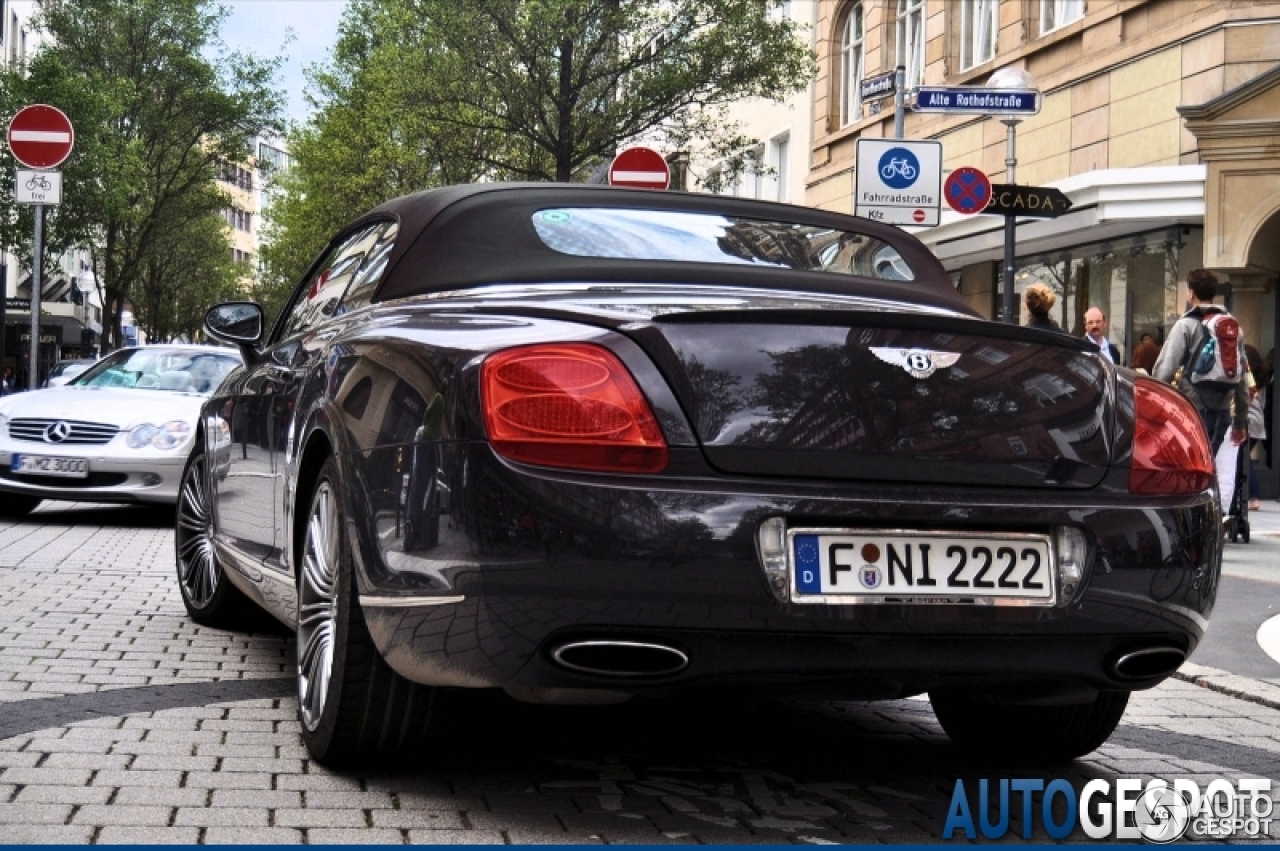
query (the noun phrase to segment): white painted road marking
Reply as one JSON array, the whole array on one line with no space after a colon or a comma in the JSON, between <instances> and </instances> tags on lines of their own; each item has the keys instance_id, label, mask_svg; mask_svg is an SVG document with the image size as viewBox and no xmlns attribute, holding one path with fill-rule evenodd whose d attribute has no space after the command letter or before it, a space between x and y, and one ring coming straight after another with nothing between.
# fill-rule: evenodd
<instances>
[{"instance_id":1,"label":"white painted road marking","mask_svg":"<svg viewBox=\"0 0 1280 851\"><path fill-rule=\"evenodd\" d=\"M1280 663L1280 615L1276 615L1264 622L1259 628L1256 634L1256 639L1258 644L1264 652L1274 660Z\"/></svg>"}]
</instances>

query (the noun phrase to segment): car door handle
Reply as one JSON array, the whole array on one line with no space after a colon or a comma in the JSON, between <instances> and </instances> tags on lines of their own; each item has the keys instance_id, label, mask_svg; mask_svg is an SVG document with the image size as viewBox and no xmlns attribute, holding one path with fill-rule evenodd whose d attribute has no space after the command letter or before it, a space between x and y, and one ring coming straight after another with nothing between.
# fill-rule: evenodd
<instances>
[{"instance_id":1,"label":"car door handle","mask_svg":"<svg viewBox=\"0 0 1280 851\"><path fill-rule=\"evenodd\" d=\"M272 363L266 364L266 378L274 382L286 383L293 379L295 373L292 368Z\"/></svg>"}]
</instances>

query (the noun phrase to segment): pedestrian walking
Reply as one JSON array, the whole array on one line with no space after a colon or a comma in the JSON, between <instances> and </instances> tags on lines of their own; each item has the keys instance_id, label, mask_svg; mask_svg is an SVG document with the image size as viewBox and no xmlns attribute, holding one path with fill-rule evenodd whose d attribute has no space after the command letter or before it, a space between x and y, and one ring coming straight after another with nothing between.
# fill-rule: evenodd
<instances>
[{"instance_id":1,"label":"pedestrian walking","mask_svg":"<svg viewBox=\"0 0 1280 851\"><path fill-rule=\"evenodd\" d=\"M1156 380L1174 384L1195 406L1201 417L1215 458L1229 428L1231 442L1239 447L1247 438L1248 389L1240 363L1236 364L1237 379L1232 382L1218 380L1197 380L1201 357L1213 339L1206 340L1206 323L1216 316L1231 316L1224 308L1214 304L1219 280L1207 269L1194 269L1187 276L1187 311L1173 326L1156 362L1152 375ZM1224 357L1225 340L1223 346L1214 346L1218 358ZM1230 355L1238 360L1243 357L1243 352L1238 350Z\"/></svg>"},{"instance_id":2,"label":"pedestrian walking","mask_svg":"<svg viewBox=\"0 0 1280 851\"><path fill-rule=\"evenodd\" d=\"M1062 330L1057 322L1050 317L1049 313L1056 301L1056 295L1048 286L1038 283L1028 285L1024 293L1024 305L1029 315L1026 326L1054 330Z\"/></svg>"},{"instance_id":3,"label":"pedestrian walking","mask_svg":"<svg viewBox=\"0 0 1280 851\"><path fill-rule=\"evenodd\" d=\"M1118 365L1122 363L1120 351L1107 337L1107 318L1105 312L1096 307L1091 307L1085 312L1084 319L1086 333L1084 337L1098 347L1102 354L1114 363Z\"/></svg>"},{"instance_id":4,"label":"pedestrian walking","mask_svg":"<svg viewBox=\"0 0 1280 851\"><path fill-rule=\"evenodd\" d=\"M1264 378L1264 363L1261 355L1253 345L1245 344L1245 350L1251 376L1250 387L1251 397L1248 412L1248 423L1249 451L1247 455L1249 467L1249 511L1261 510L1260 486L1256 468L1258 459L1253 456L1258 446L1267 436L1265 425L1265 412L1267 401L1267 387L1260 383Z\"/></svg>"},{"instance_id":5,"label":"pedestrian walking","mask_svg":"<svg viewBox=\"0 0 1280 851\"><path fill-rule=\"evenodd\" d=\"M1134 350L1130 366L1134 369L1149 375L1152 371L1161 351L1161 347L1150 332L1144 332L1141 336L1139 344Z\"/></svg>"},{"instance_id":6,"label":"pedestrian walking","mask_svg":"<svg viewBox=\"0 0 1280 851\"><path fill-rule=\"evenodd\" d=\"M16 391L14 371L11 367L5 365L2 377L0 377L0 396L4 395L8 395Z\"/></svg>"}]
</instances>

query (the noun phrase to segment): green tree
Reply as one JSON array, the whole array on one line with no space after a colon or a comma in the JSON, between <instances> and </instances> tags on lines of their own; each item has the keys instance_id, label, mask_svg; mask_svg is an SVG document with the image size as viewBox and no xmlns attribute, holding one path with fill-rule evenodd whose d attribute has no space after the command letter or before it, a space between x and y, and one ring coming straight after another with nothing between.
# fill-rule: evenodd
<instances>
[{"instance_id":1,"label":"green tree","mask_svg":"<svg viewBox=\"0 0 1280 851\"><path fill-rule=\"evenodd\" d=\"M7 69L0 77L0 97L11 110L22 103L45 102L62 108L76 128L76 149L64 167L64 199L46 222L46 260L76 244L89 249L105 308L104 329L108 348L121 344L120 316L150 269L161 268L177 246L194 233L186 253L201 245L211 253L198 264L207 269L232 262L226 240L218 247L206 238L210 214L228 201L210 192L219 162L244 160L253 134L279 125L282 95L271 87L277 61L264 61L223 50L216 60L205 58L205 50L217 46L217 32L226 11L203 0L66 0L45 5L34 21L47 40L26 68ZM21 250L32 227L28 208L12 209L12 186L0 194L3 241Z\"/></svg>"},{"instance_id":2,"label":"green tree","mask_svg":"<svg viewBox=\"0 0 1280 851\"><path fill-rule=\"evenodd\" d=\"M294 169L283 181L284 196L269 212L271 243L264 251L271 291L260 295L276 303L333 231L374 204L408 191L477 179L586 180L628 142L644 140L671 150L690 150L738 160L749 142L725 116L728 105L748 97L780 98L804 86L815 70L812 55L794 24L777 13L782 0L388 0L350 0L332 63L311 73L314 118L289 136Z\"/></svg>"},{"instance_id":3,"label":"green tree","mask_svg":"<svg viewBox=\"0 0 1280 851\"><path fill-rule=\"evenodd\" d=\"M674 149L699 144L714 148L736 148L743 140L723 116L728 105L750 97L778 99L804 86L813 71L813 58L793 23L775 12L783 5L775 0L543 0L415 0L435 42L448 48L431 54L432 64L419 70L425 80L442 71L449 83L420 85L415 105L429 116L460 128L496 132L524 142L534 156L514 157L502 149L486 152L486 164L538 180L570 181L616 152L621 144L644 136Z\"/></svg>"},{"instance_id":4,"label":"green tree","mask_svg":"<svg viewBox=\"0 0 1280 851\"><path fill-rule=\"evenodd\" d=\"M271 314L277 310L297 279L335 231L362 212L390 198L432 186L471 182L488 174L481 152L501 142L493 133L466 131L430 118L412 106L423 80L404 63L428 64L422 55L437 50L410 2L355 2L346 11L331 64L310 70L309 102L318 111L313 119L289 132L290 171L277 176L275 199L264 218L262 260L264 275L256 297Z\"/></svg>"},{"instance_id":5,"label":"green tree","mask_svg":"<svg viewBox=\"0 0 1280 851\"><path fill-rule=\"evenodd\" d=\"M150 340L194 339L201 333L204 313L212 304L231 299L243 291L243 282L247 269L231 260L226 222L221 212L226 199L211 183L204 192L192 192L185 200L191 210L184 228L167 230L153 245L131 292L135 315Z\"/></svg>"}]
</instances>

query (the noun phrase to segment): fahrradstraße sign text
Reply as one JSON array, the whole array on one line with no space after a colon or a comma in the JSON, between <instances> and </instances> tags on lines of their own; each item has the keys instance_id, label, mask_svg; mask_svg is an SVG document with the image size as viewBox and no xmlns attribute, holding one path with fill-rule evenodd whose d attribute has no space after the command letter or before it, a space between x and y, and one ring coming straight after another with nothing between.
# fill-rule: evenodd
<instances>
[{"instance_id":1,"label":"fahrradstra\u00dfe sign text","mask_svg":"<svg viewBox=\"0 0 1280 851\"><path fill-rule=\"evenodd\" d=\"M17 169L14 187L14 201L21 204L52 205L60 204L62 197L62 173L57 171L31 170Z\"/></svg>"}]
</instances>

